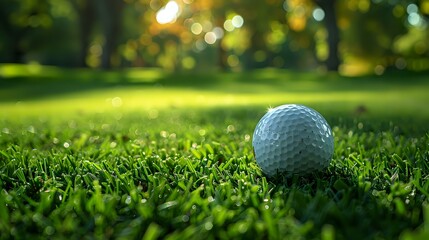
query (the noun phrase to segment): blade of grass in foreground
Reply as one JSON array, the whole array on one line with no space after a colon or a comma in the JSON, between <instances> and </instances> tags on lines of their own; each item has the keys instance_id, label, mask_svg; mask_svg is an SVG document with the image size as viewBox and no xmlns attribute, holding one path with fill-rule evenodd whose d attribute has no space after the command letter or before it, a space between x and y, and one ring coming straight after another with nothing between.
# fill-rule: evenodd
<instances>
[{"instance_id":1,"label":"blade of grass in foreground","mask_svg":"<svg viewBox=\"0 0 429 240\"><path fill-rule=\"evenodd\" d=\"M279 238L283 236L313 238L332 235L339 238L394 238L402 234L417 234L413 229L424 223L422 206L427 203L427 167L429 141L425 119L414 119L413 126L400 118L358 118L325 112L335 134L336 148L331 167L325 171L302 177L267 179L260 171L253 159L250 141L254 126L264 109L257 108L180 109L158 112L166 120L154 119L144 112L124 112L121 118L116 118L116 113L90 114L60 119L43 119L28 117L21 122L1 121L8 133L2 130L0 143L2 147L0 167L2 206L0 210L2 217L1 230L5 237L62 237L80 238L84 236L130 238L160 238L179 239L184 237L231 238Z\"/></svg>"}]
</instances>

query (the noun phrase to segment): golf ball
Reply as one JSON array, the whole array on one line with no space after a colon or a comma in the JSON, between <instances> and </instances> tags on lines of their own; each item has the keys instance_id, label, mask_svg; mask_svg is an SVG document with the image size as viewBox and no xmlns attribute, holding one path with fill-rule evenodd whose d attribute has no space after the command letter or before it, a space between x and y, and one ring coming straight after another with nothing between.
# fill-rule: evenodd
<instances>
[{"instance_id":1,"label":"golf ball","mask_svg":"<svg viewBox=\"0 0 429 240\"><path fill-rule=\"evenodd\" d=\"M254 131L252 143L255 157L258 164L264 173L270 177L278 173L285 173L289 175L296 174L303 174L322 169L327 167L332 159L334 148L334 142L331 129L327 122L322 115L313 109L302 105L290 104L286 104L269 110L259 121Z\"/></svg>"}]
</instances>

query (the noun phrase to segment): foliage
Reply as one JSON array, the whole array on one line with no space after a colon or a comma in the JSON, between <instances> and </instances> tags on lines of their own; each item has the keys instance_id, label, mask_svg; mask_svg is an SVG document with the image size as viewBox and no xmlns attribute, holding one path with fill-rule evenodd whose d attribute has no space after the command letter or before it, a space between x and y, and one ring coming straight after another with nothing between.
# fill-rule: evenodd
<instances>
[{"instance_id":1,"label":"foliage","mask_svg":"<svg viewBox=\"0 0 429 240\"><path fill-rule=\"evenodd\" d=\"M74 17L73 13L70 11L68 2L63 0L57 1L35 0L15 1L17 0L5 0L0 3L1 14L0 21L0 53L0 61L5 62L14 62L18 63L36 60L41 62L54 63L58 65L68 65L73 64L73 57L69 58L63 57L66 55L72 55L75 47L74 43L70 41L75 35L73 23ZM55 6L52 2L56 2Z\"/></svg>"},{"instance_id":2,"label":"foliage","mask_svg":"<svg viewBox=\"0 0 429 240\"><path fill-rule=\"evenodd\" d=\"M349 64L354 70L359 63L365 65L366 71L372 71L375 65L384 69L390 67L415 70L425 70L429 64L426 60L428 53L427 39L428 11L428 1L373 1L367 0L331 1L338 17L337 26L341 31L340 41L329 42L329 35L332 27L322 23L326 15L316 3L321 1L309 0L222 1L206 0L174 0L169 1L153 0L148 1L126 0L93 1L7 0L0 3L1 13L0 22L1 40L0 49L2 62L29 62L34 61L44 64L67 66L88 66L94 68L125 67L129 66L150 67L158 66L170 70L197 70L202 71L215 68L238 71L251 68L270 67L308 69L318 68L325 60L329 59L329 49L338 45L340 56L346 66L343 70L347 73ZM236 16L240 16L245 22L238 27L231 27L231 20ZM414 50L408 46L417 46Z\"/></svg>"}]
</instances>

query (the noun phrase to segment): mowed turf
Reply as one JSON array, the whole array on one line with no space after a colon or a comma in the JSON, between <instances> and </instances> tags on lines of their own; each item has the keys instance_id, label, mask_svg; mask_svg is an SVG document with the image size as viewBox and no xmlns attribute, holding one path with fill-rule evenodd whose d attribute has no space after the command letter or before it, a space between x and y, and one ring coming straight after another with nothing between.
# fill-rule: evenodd
<instances>
[{"instance_id":1,"label":"mowed turf","mask_svg":"<svg viewBox=\"0 0 429 240\"><path fill-rule=\"evenodd\" d=\"M117 238L122 239L300 239L412 239L429 237L428 179L429 137L429 83L427 74L400 73L358 78L344 78L332 74L322 75L274 70L260 70L247 73L171 74L155 70L133 70L106 72L62 69L38 66L21 66L8 65L0 67L0 175L0 238L47 239ZM335 153L329 169L305 176L266 178L258 167L253 157L251 144L254 127L267 108L284 103L299 103L309 105L323 114L332 127L335 137Z\"/></svg>"}]
</instances>

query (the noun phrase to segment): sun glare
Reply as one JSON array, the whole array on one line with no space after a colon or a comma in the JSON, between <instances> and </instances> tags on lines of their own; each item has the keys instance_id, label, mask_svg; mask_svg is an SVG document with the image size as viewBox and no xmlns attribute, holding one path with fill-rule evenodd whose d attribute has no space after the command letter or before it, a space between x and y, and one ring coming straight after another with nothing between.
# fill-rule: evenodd
<instances>
[{"instance_id":1,"label":"sun glare","mask_svg":"<svg viewBox=\"0 0 429 240\"><path fill-rule=\"evenodd\" d=\"M166 5L157 12L156 17L157 22L161 24L166 24L175 22L177 18L180 14L180 9L178 3L175 1L169 1Z\"/></svg>"}]
</instances>

